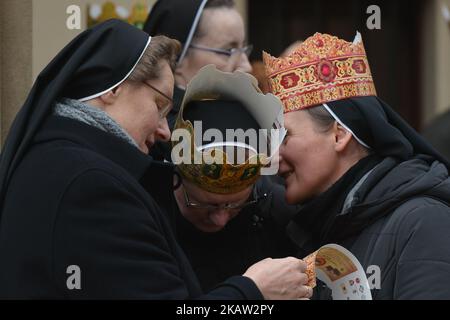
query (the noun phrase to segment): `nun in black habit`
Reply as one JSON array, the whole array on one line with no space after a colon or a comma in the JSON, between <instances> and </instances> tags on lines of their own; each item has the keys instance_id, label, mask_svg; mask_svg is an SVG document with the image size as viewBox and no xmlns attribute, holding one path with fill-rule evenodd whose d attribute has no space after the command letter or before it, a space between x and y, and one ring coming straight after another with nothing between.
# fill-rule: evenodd
<instances>
[{"instance_id":1,"label":"nun in black habit","mask_svg":"<svg viewBox=\"0 0 450 320\"><path fill-rule=\"evenodd\" d=\"M304 256L328 243L336 243L345 247L357 257L369 275L373 299L449 299L450 259L450 193L449 162L435 150L385 103L377 96L360 33L351 43L330 35L317 33L307 39L286 58L276 58L264 53L266 67L271 83L271 90L284 102L287 137L280 151L280 175L285 178L288 202L303 205L288 226L289 235L301 249L299 255ZM323 299L330 299L330 291L318 285L317 296Z\"/></svg>"},{"instance_id":2,"label":"nun in black habit","mask_svg":"<svg viewBox=\"0 0 450 320\"><path fill-rule=\"evenodd\" d=\"M166 107L160 108L158 100L170 99L174 79L168 63L176 56L179 44L174 40L163 37L149 37L146 33L118 20L110 20L84 32L67 45L40 74L12 126L2 152L0 166L0 298L71 299L125 298L146 299L182 299L200 297L203 293L190 265L175 239L168 216L156 202L170 201L162 197L171 194L173 177L172 166L155 162L146 153L147 141L140 143L133 129L139 122L132 122L130 127L118 120L121 116L108 113L109 107L128 91L128 98L121 106L120 114L143 116L149 112L158 120L154 127L154 138L167 139ZM271 296L266 287L267 280L261 281L254 273L266 268L274 270L301 265L300 260L290 261L280 259L253 266L254 270L227 280L203 297L225 299L258 299ZM150 76L138 83L135 72L149 67ZM301 282L297 276L289 278L285 276L271 279L285 285L289 282ZM301 296L297 284L296 289L288 290L287 295ZM106 110L93 103L105 100ZM161 60L151 60L159 55Z\"/></svg>"},{"instance_id":3,"label":"nun in black habit","mask_svg":"<svg viewBox=\"0 0 450 320\"><path fill-rule=\"evenodd\" d=\"M248 56L252 49L252 45L246 45L245 29L242 18L237 11L233 0L158 0L153 7L144 26L143 30L152 36L163 35L179 40L182 44L182 51L178 58L175 75L174 106L168 116L169 129L173 129L184 95L186 86L195 74L204 66L212 64L221 71L232 72L238 70L245 72L251 72L251 66L248 60ZM155 158L171 161L171 145L167 143L157 143L151 154Z\"/></svg>"}]
</instances>

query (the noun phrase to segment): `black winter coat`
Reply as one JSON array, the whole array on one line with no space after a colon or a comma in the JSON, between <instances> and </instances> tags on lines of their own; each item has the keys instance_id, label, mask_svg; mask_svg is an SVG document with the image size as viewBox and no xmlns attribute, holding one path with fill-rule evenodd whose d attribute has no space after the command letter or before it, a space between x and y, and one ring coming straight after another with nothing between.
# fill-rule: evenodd
<instances>
[{"instance_id":1,"label":"black winter coat","mask_svg":"<svg viewBox=\"0 0 450 320\"><path fill-rule=\"evenodd\" d=\"M423 131L424 136L440 153L448 159L450 159L450 110L438 116L430 123L427 126Z\"/></svg>"},{"instance_id":2,"label":"black winter coat","mask_svg":"<svg viewBox=\"0 0 450 320\"><path fill-rule=\"evenodd\" d=\"M327 241L339 243L351 251L361 263L365 271L371 266L379 266L381 273L379 288L373 286L372 293L373 299L450 299L450 179L446 167L441 163L429 157L420 155L410 160L400 163L391 158L386 158L374 168L360 186L355 188L347 198L343 209L334 222L334 236ZM328 289L318 288L318 296L323 299L331 297ZM370 277L375 273L369 268L369 277L373 285L377 284L376 279Z\"/></svg>"},{"instance_id":3,"label":"black winter coat","mask_svg":"<svg viewBox=\"0 0 450 320\"><path fill-rule=\"evenodd\" d=\"M76 299L121 298L148 299L182 299L199 297L203 294L197 279L188 261L176 240L168 218L149 193L139 181L150 181L161 190L166 185L170 187L173 179L170 165L159 167L135 147L107 133L74 120L53 116L46 121L36 136L30 149L13 175L4 204L0 230L0 298ZM249 278L238 276L226 281L203 298L234 299L258 299L263 298L255 285ZM67 285L72 283L74 272L71 266L79 267L80 289Z\"/></svg>"},{"instance_id":4,"label":"black winter coat","mask_svg":"<svg viewBox=\"0 0 450 320\"><path fill-rule=\"evenodd\" d=\"M243 274L249 266L256 262L269 257L274 258L281 258L294 254L294 245L286 235L285 228L287 222L299 207L287 205L284 199L284 187L272 181L271 177L262 176L255 185L253 192L253 199L261 199L256 204L246 207L221 230L213 233L202 232L196 228L179 213L177 220L177 236L179 241L194 269L204 290L210 290L218 283L235 274Z\"/></svg>"}]
</instances>

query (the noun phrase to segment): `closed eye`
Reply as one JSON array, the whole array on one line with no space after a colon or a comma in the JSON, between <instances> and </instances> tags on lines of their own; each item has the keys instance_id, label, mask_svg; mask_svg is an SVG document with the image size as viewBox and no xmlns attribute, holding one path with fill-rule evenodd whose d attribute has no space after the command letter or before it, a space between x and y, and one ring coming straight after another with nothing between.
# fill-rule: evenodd
<instances>
[{"instance_id":1,"label":"closed eye","mask_svg":"<svg viewBox=\"0 0 450 320\"><path fill-rule=\"evenodd\" d=\"M286 131L283 141L284 145L286 143L288 138L290 134L289 131Z\"/></svg>"}]
</instances>

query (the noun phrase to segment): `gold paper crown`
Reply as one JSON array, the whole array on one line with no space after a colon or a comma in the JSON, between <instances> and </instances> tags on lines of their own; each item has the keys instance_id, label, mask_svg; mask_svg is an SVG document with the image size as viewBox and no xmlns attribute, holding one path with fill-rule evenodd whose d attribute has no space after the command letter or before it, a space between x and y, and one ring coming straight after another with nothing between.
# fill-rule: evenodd
<instances>
[{"instance_id":1,"label":"gold paper crown","mask_svg":"<svg viewBox=\"0 0 450 320\"><path fill-rule=\"evenodd\" d=\"M358 32L353 43L345 41L327 34L316 33L301 44L288 56L284 58L276 58L263 51L263 59L272 93L279 97L284 106L284 113L294 111L333 101L360 96L376 96L376 91L361 36Z\"/></svg>"},{"instance_id":2,"label":"gold paper crown","mask_svg":"<svg viewBox=\"0 0 450 320\"><path fill-rule=\"evenodd\" d=\"M261 167L268 162L263 155L253 155L243 163L235 165L227 161L227 154L219 148L214 148L203 152L198 150L195 141L194 129L192 123L183 119L181 110L178 117L174 129L187 129L190 134L191 164L180 163L177 167L182 176L203 189L213 193L224 194L236 193L243 190L256 182L260 175ZM201 159L200 163L196 164L195 159ZM215 164L213 159L222 159Z\"/></svg>"},{"instance_id":3,"label":"gold paper crown","mask_svg":"<svg viewBox=\"0 0 450 320\"><path fill-rule=\"evenodd\" d=\"M175 125L174 129L184 129L189 132L190 140L189 148L185 148L181 150L190 150L190 163L178 163L177 166L182 176L203 189L213 193L224 194L236 193L254 184L261 174L261 168L269 164L271 160L267 154L254 153L247 157L245 162L238 164L234 164L227 161L227 154L219 147L215 147L208 150L200 150L195 144L194 128L191 122L183 118L184 108L191 101L227 99L240 101L259 123L261 129L270 129L274 126L283 128L282 120L283 116L281 102L271 94L264 95L257 87L257 80L250 75L242 72L227 73L219 71L211 64L201 69L188 85ZM280 145L281 141L269 141L275 145ZM177 142L172 142L174 148L184 140ZM213 159L222 159L214 164ZM200 163L195 160L200 158Z\"/></svg>"}]
</instances>

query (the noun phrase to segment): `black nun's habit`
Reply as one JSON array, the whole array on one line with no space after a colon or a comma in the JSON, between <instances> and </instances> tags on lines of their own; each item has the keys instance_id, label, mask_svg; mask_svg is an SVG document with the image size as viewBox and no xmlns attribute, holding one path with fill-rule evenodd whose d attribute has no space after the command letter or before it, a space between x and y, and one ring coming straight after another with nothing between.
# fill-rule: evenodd
<instances>
[{"instance_id":1,"label":"black nun's habit","mask_svg":"<svg viewBox=\"0 0 450 320\"><path fill-rule=\"evenodd\" d=\"M93 99L121 84L134 69L141 56L151 41L150 37L142 32L136 32L133 26L115 20L110 20L82 33L64 48L39 75L24 104L17 115L11 127L2 152L0 167L0 194L2 200L5 195L8 182L15 168L27 149L34 134L43 121L50 113L55 100L62 97L84 100Z\"/></svg>"},{"instance_id":2,"label":"black nun's habit","mask_svg":"<svg viewBox=\"0 0 450 320\"><path fill-rule=\"evenodd\" d=\"M167 215L158 204L161 194L172 195L171 190L161 190L173 183L171 167L158 164L132 144L109 131L54 112L61 101L76 101L63 107L76 107L84 101L97 97L121 84L134 69L147 47L151 48L151 38L145 33L119 20L110 20L84 32L64 48L39 76L24 105L15 119L3 150L0 168L1 194L0 247L0 299L183 299L199 297L202 293L197 279L186 257L176 241ZM237 276L229 279L208 294L206 298L229 299L261 299L261 294L254 283L246 277ZM151 191L156 183L159 191L157 196Z\"/></svg>"},{"instance_id":3,"label":"black nun's habit","mask_svg":"<svg viewBox=\"0 0 450 320\"><path fill-rule=\"evenodd\" d=\"M160 0L156 2L151 11L144 26L143 30L152 36L159 35L164 35L178 40L184 45L180 56L177 62L181 62L186 54L197 29L202 14L208 0Z\"/></svg>"},{"instance_id":4,"label":"black nun's habit","mask_svg":"<svg viewBox=\"0 0 450 320\"><path fill-rule=\"evenodd\" d=\"M182 43L182 51L178 59L179 64L185 57L199 24L203 12L208 0L160 0L156 2L151 11L144 26L143 30L152 36L163 35L176 39ZM170 130L173 129L185 92L181 87L174 86L174 105L167 118ZM168 143L158 142L152 150L151 154L155 159L171 161L171 145Z\"/></svg>"}]
</instances>

